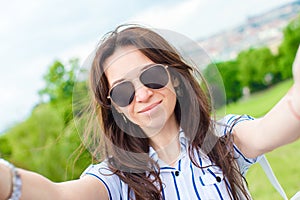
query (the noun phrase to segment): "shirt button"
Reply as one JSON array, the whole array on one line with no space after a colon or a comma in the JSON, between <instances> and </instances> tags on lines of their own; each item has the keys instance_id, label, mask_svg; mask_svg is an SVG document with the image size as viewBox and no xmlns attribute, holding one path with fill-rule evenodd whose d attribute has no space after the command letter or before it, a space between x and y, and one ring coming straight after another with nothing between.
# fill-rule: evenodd
<instances>
[{"instance_id":1,"label":"shirt button","mask_svg":"<svg viewBox=\"0 0 300 200\"><path fill-rule=\"evenodd\" d=\"M175 171L175 176L179 176L179 171Z\"/></svg>"},{"instance_id":2,"label":"shirt button","mask_svg":"<svg viewBox=\"0 0 300 200\"><path fill-rule=\"evenodd\" d=\"M216 180L217 182L221 182L221 178L218 176L217 175Z\"/></svg>"}]
</instances>

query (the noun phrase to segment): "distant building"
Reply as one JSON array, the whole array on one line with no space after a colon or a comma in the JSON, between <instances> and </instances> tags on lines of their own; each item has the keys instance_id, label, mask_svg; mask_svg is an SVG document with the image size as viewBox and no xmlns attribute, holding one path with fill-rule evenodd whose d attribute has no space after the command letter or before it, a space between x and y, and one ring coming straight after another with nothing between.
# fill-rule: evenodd
<instances>
[{"instance_id":1,"label":"distant building","mask_svg":"<svg viewBox=\"0 0 300 200\"><path fill-rule=\"evenodd\" d=\"M300 12L300 1L295 1L297 2L292 2L259 15L251 17L249 17L245 23L239 26L232 29L225 30L219 33L203 39L199 41L199 45L206 50L211 59L215 61L223 61L228 60L235 59L240 51L247 49L251 47L255 48L263 46L268 46L273 53L277 53L278 46L281 42L283 38L283 34L282 32L283 28L287 26L290 21L298 16Z\"/></svg>"}]
</instances>

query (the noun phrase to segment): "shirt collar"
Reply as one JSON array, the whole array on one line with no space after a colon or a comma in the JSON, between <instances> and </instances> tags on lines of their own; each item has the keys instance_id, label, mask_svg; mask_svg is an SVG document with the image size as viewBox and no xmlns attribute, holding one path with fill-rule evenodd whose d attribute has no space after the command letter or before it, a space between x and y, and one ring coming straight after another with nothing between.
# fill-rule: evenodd
<instances>
[{"instance_id":1,"label":"shirt collar","mask_svg":"<svg viewBox=\"0 0 300 200\"><path fill-rule=\"evenodd\" d=\"M186 138L185 134L182 128L180 126L179 134L179 136L178 134L181 150L180 159L184 156L186 155L187 150L188 146L188 142L189 142L188 138ZM161 160L160 160L157 153L152 146L149 146L149 157L153 159L156 162L162 167L162 166L167 165Z\"/></svg>"}]
</instances>

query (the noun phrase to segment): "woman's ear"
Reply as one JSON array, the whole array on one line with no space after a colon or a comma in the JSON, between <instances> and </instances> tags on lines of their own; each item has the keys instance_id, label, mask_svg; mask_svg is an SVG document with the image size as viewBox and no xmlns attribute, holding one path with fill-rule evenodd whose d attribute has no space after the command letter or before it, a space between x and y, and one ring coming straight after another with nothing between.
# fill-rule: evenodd
<instances>
[{"instance_id":1,"label":"woman's ear","mask_svg":"<svg viewBox=\"0 0 300 200\"><path fill-rule=\"evenodd\" d=\"M178 78L177 77L173 77L175 78L172 78L172 83L175 90L176 94L178 97L182 97L183 95L182 88L180 86L180 82Z\"/></svg>"},{"instance_id":2,"label":"woman's ear","mask_svg":"<svg viewBox=\"0 0 300 200\"><path fill-rule=\"evenodd\" d=\"M178 87L180 83L179 82L179 81L177 77L173 77L175 78L172 78L172 83L174 88Z\"/></svg>"}]
</instances>

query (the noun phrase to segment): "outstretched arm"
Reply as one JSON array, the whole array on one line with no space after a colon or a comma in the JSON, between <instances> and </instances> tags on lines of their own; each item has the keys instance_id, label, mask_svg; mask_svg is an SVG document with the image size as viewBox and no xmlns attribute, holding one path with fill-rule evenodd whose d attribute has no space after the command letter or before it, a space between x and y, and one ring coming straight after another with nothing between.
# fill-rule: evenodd
<instances>
[{"instance_id":1,"label":"outstretched arm","mask_svg":"<svg viewBox=\"0 0 300 200\"><path fill-rule=\"evenodd\" d=\"M22 189L21 200L38 200L42 199L47 200L64 200L99 199L108 199L108 195L104 185L98 180L91 176L85 176L79 180L75 180L66 182L59 183L55 183L40 175L36 173L20 169L17 169L20 175L22 180ZM6 200L11 190L11 177L9 168L1 164L0 165L0 200Z\"/></svg>"},{"instance_id":2,"label":"outstretched arm","mask_svg":"<svg viewBox=\"0 0 300 200\"><path fill-rule=\"evenodd\" d=\"M272 108L265 116L259 119L255 120L242 122L235 127L234 132L234 139L235 143L243 153L246 157L253 158L264 153L271 151L276 148L281 146L292 142L296 140L300 137L300 46L295 58L293 65L293 72L294 84L286 95L281 99L279 103Z\"/></svg>"}]
</instances>

